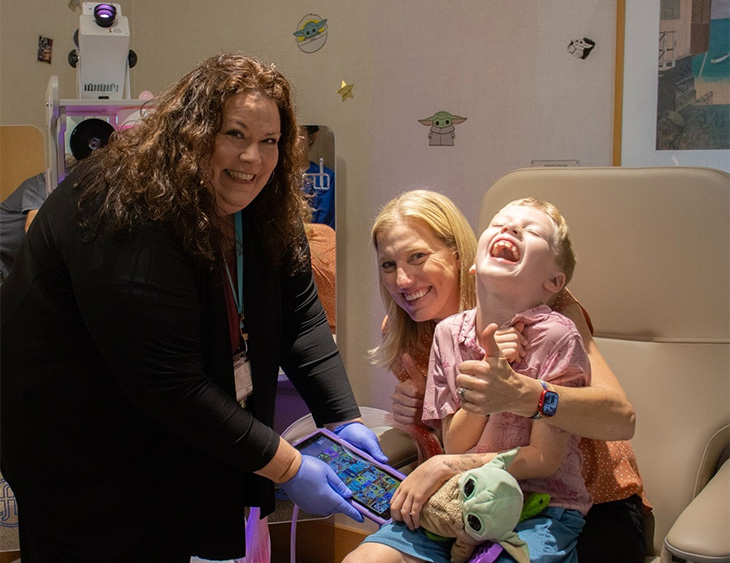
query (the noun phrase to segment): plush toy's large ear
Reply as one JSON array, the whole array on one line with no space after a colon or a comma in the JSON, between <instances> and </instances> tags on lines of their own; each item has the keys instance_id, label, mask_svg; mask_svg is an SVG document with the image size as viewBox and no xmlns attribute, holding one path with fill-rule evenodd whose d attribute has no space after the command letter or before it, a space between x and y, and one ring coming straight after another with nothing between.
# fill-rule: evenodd
<instances>
[{"instance_id":1,"label":"plush toy's large ear","mask_svg":"<svg viewBox=\"0 0 730 563\"><path fill-rule=\"evenodd\" d=\"M521 448L517 447L513 449L500 454L486 465L492 465L504 469L510 465Z\"/></svg>"},{"instance_id":2,"label":"plush toy's large ear","mask_svg":"<svg viewBox=\"0 0 730 563\"><path fill-rule=\"evenodd\" d=\"M497 542L504 548L504 550L514 558L517 563L530 563L529 549L526 543L522 540L516 532L511 532Z\"/></svg>"}]
</instances>

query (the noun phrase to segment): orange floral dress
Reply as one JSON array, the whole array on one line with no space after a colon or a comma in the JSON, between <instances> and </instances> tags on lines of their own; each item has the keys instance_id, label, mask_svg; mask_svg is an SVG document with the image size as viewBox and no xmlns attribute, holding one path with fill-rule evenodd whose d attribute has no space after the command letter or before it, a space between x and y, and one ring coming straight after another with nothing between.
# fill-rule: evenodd
<instances>
[{"instance_id":1,"label":"orange floral dress","mask_svg":"<svg viewBox=\"0 0 730 563\"><path fill-rule=\"evenodd\" d=\"M635 494L639 496L642 500L645 510L651 510L651 506L646 496L640 475L634 450L629 441L604 441L581 438L579 445L584 458L582 471L588 491L593 498L594 504L598 504L625 499ZM565 289L560 293L553 306L554 311L560 312L571 303L579 304L590 330L593 334L593 327L588 313L575 298L569 290Z\"/></svg>"}]
</instances>

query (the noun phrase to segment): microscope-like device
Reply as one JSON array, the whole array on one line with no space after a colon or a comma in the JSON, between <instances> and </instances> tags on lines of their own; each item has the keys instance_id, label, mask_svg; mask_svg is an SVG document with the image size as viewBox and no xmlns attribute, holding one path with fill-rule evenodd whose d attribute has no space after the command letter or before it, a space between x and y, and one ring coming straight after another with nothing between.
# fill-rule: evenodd
<instances>
[{"instance_id":1,"label":"microscope-like device","mask_svg":"<svg viewBox=\"0 0 730 563\"><path fill-rule=\"evenodd\" d=\"M121 6L116 3L83 2L78 28L74 35L75 48L69 52L67 59L70 65L77 69L77 99L59 99L58 76L51 76L46 93L46 114L49 131L48 139L49 145L46 179L48 193L64 179L73 163L87 157L95 150L105 145L114 132L123 128L133 115L137 117L146 100L131 99L130 90L129 70L137 64L137 54L130 49L130 28L128 20L122 13ZM67 133L70 126L73 130L67 140Z\"/></svg>"}]
</instances>

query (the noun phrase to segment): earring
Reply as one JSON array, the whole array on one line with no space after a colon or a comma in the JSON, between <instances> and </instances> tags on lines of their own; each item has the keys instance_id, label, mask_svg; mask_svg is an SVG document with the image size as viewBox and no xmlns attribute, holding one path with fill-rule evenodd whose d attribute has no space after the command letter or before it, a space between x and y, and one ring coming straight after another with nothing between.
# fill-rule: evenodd
<instances>
[{"instance_id":1,"label":"earring","mask_svg":"<svg viewBox=\"0 0 730 563\"><path fill-rule=\"evenodd\" d=\"M273 180L275 176L276 170L277 169L274 169L271 174L270 177L265 185L266 186L267 186L272 183Z\"/></svg>"}]
</instances>

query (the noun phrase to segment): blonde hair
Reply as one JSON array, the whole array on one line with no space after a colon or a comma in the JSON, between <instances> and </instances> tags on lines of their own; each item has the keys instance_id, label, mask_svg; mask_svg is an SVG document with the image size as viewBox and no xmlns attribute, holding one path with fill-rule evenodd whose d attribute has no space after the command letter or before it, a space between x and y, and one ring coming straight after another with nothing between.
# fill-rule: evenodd
<instances>
[{"instance_id":1,"label":"blonde hair","mask_svg":"<svg viewBox=\"0 0 730 563\"><path fill-rule=\"evenodd\" d=\"M472 309L476 304L476 290L473 278L468 273L474 261L477 242L473 231L465 217L452 201L444 195L428 190L413 190L402 194L388 202L381 210L374 222L371 232L371 240L377 252L377 238L379 234L402 222L414 221L428 227L439 240L458 257L459 275L460 310ZM381 269L379 269L380 292L387 314L387 321L382 344L369 351L371 361L376 365L393 371L401 366L401 356L403 352L415 350L423 346L422 342L431 340L436 322L432 320L420 322L413 321L409 315L394 301L383 282Z\"/></svg>"},{"instance_id":2,"label":"blonde hair","mask_svg":"<svg viewBox=\"0 0 730 563\"><path fill-rule=\"evenodd\" d=\"M556 228L554 237L551 244L556 256L556 263L558 267L566 276L565 287L571 281L575 268L577 260L575 253L573 249L568 227L564 218L556 207L552 204L548 202L538 200L533 197L526 197L508 203L505 208L512 206L521 206L530 207L541 211L550 218Z\"/></svg>"}]
</instances>

